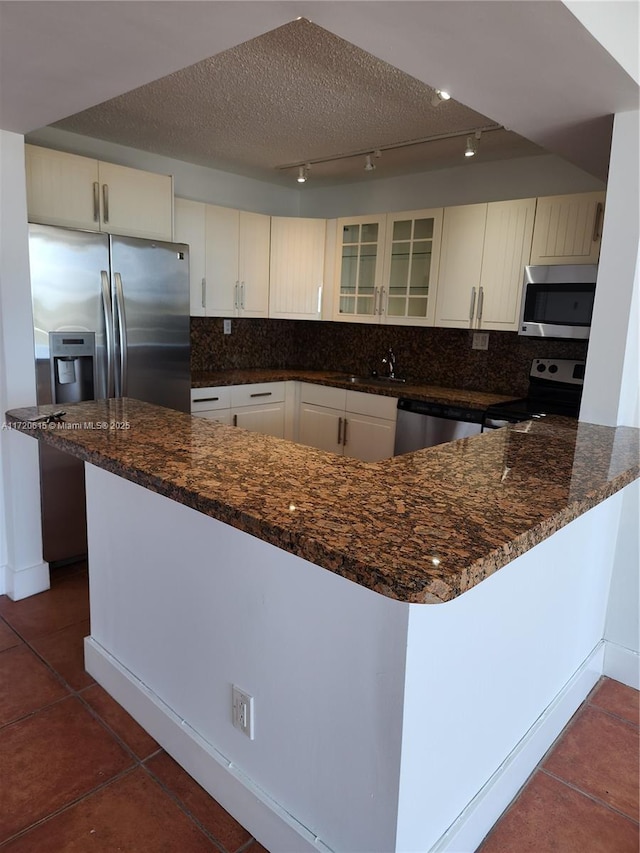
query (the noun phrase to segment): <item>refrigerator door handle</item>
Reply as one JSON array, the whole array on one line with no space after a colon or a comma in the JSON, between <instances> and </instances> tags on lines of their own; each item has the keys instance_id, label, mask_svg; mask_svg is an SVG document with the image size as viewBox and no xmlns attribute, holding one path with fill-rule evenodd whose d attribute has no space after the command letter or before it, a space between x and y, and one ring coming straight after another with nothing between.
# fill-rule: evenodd
<instances>
[{"instance_id":1,"label":"refrigerator door handle","mask_svg":"<svg viewBox=\"0 0 640 853\"><path fill-rule=\"evenodd\" d=\"M115 347L113 317L111 307L111 298L109 278L107 271L101 269L101 288L105 328L105 337L107 360L106 391L106 398L114 397L114 361Z\"/></svg>"},{"instance_id":2,"label":"refrigerator door handle","mask_svg":"<svg viewBox=\"0 0 640 853\"><path fill-rule=\"evenodd\" d=\"M127 378L128 356L128 348L126 319L122 278L120 273L114 272L115 298L117 309L117 319L120 348L120 396L127 396Z\"/></svg>"}]
</instances>

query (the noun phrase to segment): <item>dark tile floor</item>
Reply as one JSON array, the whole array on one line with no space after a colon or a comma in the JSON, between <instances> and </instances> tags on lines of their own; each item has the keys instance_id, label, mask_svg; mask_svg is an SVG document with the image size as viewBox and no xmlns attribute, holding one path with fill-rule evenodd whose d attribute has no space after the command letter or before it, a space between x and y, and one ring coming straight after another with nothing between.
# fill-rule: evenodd
<instances>
[{"instance_id":1,"label":"dark tile floor","mask_svg":"<svg viewBox=\"0 0 640 853\"><path fill-rule=\"evenodd\" d=\"M138 724L84 671L82 638L89 633L87 567L78 565L55 572L51 590L16 603L0 596L0 849L9 853L72 853L129 851L133 853L266 853L265 849L178 766ZM599 682L479 849L479 853L639 853L638 798L639 692L606 678Z\"/></svg>"}]
</instances>

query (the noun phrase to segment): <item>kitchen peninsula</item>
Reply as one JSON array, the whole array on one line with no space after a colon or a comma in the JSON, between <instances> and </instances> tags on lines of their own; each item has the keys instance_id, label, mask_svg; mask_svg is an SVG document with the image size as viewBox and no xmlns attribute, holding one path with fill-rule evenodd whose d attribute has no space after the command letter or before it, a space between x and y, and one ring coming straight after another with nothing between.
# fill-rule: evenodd
<instances>
[{"instance_id":1,"label":"kitchen peninsula","mask_svg":"<svg viewBox=\"0 0 640 853\"><path fill-rule=\"evenodd\" d=\"M361 462L126 399L69 405L63 424L32 422L53 407L9 411L14 441L27 441L22 431L86 460L90 553L91 636L86 643L87 666L96 679L207 789L272 851L445 851L448 837L480 839L598 677L613 546L610 535L624 489L638 488L638 430L559 421L530 422L375 464ZM251 740L231 725L231 685L254 696L255 736Z\"/></svg>"}]
</instances>

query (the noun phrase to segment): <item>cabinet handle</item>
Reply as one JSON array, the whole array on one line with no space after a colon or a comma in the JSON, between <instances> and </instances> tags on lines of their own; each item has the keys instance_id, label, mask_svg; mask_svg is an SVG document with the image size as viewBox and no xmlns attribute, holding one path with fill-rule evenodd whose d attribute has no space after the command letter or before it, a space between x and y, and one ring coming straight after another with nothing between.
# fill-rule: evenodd
<instances>
[{"instance_id":1,"label":"cabinet handle","mask_svg":"<svg viewBox=\"0 0 640 853\"><path fill-rule=\"evenodd\" d=\"M109 223L109 200L108 185L104 183L102 187L103 197L103 219L105 223Z\"/></svg>"},{"instance_id":2,"label":"cabinet handle","mask_svg":"<svg viewBox=\"0 0 640 853\"><path fill-rule=\"evenodd\" d=\"M386 298L385 295L386 291L384 287L380 291L380 301L379 312L382 316L386 311L386 306L385 302Z\"/></svg>"},{"instance_id":3,"label":"cabinet handle","mask_svg":"<svg viewBox=\"0 0 640 853\"><path fill-rule=\"evenodd\" d=\"M95 222L99 222L99 182L93 182L93 218Z\"/></svg>"},{"instance_id":4,"label":"cabinet handle","mask_svg":"<svg viewBox=\"0 0 640 853\"><path fill-rule=\"evenodd\" d=\"M603 213L604 207L602 202L598 202L596 208L596 209L592 239L594 242L601 238L602 232L601 228L602 224Z\"/></svg>"},{"instance_id":5,"label":"cabinet handle","mask_svg":"<svg viewBox=\"0 0 640 853\"><path fill-rule=\"evenodd\" d=\"M343 440L343 446L347 446L347 433L348 421L345 417L344 421Z\"/></svg>"},{"instance_id":6,"label":"cabinet handle","mask_svg":"<svg viewBox=\"0 0 640 853\"><path fill-rule=\"evenodd\" d=\"M203 308L206 308L206 278L203 277L201 283L201 304Z\"/></svg>"},{"instance_id":7,"label":"cabinet handle","mask_svg":"<svg viewBox=\"0 0 640 853\"><path fill-rule=\"evenodd\" d=\"M343 420L342 417L339 417L338 424L338 433L337 444L340 445L342 444L342 424Z\"/></svg>"},{"instance_id":8,"label":"cabinet handle","mask_svg":"<svg viewBox=\"0 0 640 853\"><path fill-rule=\"evenodd\" d=\"M238 310L239 304L238 300L239 288L239 283L240 282L236 281L234 289L234 309Z\"/></svg>"},{"instance_id":9,"label":"cabinet handle","mask_svg":"<svg viewBox=\"0 0 640 853\"><path fill-rule=\"evenodd\" d=\"M318 287L317 309L317 313L321 315L322 305L322 285L321 283Z\"/></svg>"},{"instance_id":10,"label":"cabinet handle","mask_svg":"<svg viewBox=\"0 0 640 853\"><path fill-rule=\"evenodd\" d=\"M221 398L217 397L209 397L205 398L198 398L193 400L194 403L219 401L218 400Z\"/></svg>"},{"instance_id":11,"label":"cabinet handle","mask_svg":"<svg viewBox=\"0 0 640 853\"><path fill-rule=\"evenodd\" d=\"M233 417L233 426L236 427L237 427L237 418L238 418L237 414L234 414Z\"/></svg>"},{"instance_id":12,"label":"cabinet handle","mask_svg":"<svg viewBox=\"0 0 640 853\"><path fill-rule=\"evenodd\" d=\"M476 290L475 286L471 288L471 298L469 314L469 320L472 321L474 316L475 305L476 295Z\"/></svg>"},{"instance_id":13,"label":"cabinet handle","mask_svg":"<svg viewBox=\"0 0 640 853\"><path fill-rule=\"evenodd\" d=\"M271 396L273 392L257 392L255 393L251 393L250 396L251 398L266 397Z\"/></svg>"},{"instance_id":14,"label":"cabinet handle","mask_svg":"<svg viewBox=\"0 0 640 853\"><path fill-rule=\"evenodd\" d=\"M240 306L243 310L245 307L245 283L243 280L240 285Z\"/></svg>"},{"instance_id":15,"label":"cabinet handle","mask_svg":"<svg viewBox=\"0 0 640 853\"><path fill-rule=\"evenodd\" d=\"M478 303L477 318L478 321L481 320L483 311L484 291L482 286L480 286L479 289Z\"/></svg>"},{"instance_id":16,"label":"cabinet handle","mask_svg":"<svg viewBox=\"0 0 640 853\"><path fill-rule=\"evenodd\" d=\"M380 290L377 286L374 291L374 316L380 313L379 297L381 296ZM380 302L381 305L381 299Z\"/></svg>"}]
</instances>

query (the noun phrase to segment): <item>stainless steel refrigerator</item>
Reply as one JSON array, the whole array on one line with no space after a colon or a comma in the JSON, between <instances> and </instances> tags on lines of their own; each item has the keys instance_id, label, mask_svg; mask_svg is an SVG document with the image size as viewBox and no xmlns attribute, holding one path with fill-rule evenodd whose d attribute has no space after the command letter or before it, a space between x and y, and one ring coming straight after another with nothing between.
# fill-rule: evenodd
<instances>
[{"instance_id":1,"label":"stainless steel refrigerator","mask_svg":"<svg viewBox=\"0 0 640 853\"><path fill-rule=\"evenodd\" d=\"M63 408L67 402L126 396L187 412L190 408L189 274L187 245L154 241L32 224L29 228L29 247L34 325L38 404L57 403ZM43 558L52 564L65 562L87 554L83 463L46 445L40 444L43 547Z\"/></svg>"}]
</instances>

